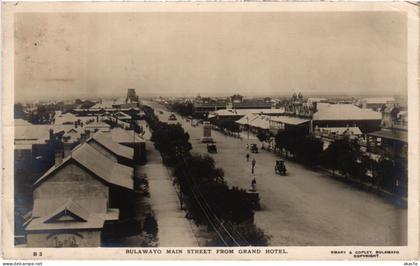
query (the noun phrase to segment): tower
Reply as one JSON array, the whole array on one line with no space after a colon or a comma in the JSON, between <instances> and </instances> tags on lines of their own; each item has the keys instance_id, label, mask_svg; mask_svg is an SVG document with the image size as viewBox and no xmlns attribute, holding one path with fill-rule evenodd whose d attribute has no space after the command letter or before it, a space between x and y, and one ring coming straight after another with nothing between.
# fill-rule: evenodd
<instances>
[{"instance_id":1,"label":"tower","mask_svg":"<svg viewBox=\"0 0 420 266\"><path fill-rule=\"evenodd\" d=\"M134 103L138 101L137 99L138 99L136 95L136 92L134 88L128 88L127 91L126 103Z\"/></svg>"}]
</instances>

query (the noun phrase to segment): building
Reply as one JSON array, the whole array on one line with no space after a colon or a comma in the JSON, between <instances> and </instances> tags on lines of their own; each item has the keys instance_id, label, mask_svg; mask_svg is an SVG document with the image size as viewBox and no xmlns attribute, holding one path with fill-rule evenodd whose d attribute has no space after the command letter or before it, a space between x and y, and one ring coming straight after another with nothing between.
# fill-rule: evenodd
<instances>
[{"instance_id":1,"label":"building","mask_svg":"<svg viewBox=\"0 0 420 266\"><path fill-rule=\"evenodd\" d=\"M206 114L217 111L217 110L228 109L238 110L243 109L271 109L273 104L270 97L259 99L254 98L250 99L246 99L240 95L236 94L226 98L215 98L203 97L199 96L195 98L193 103L194 107L194 112L197 114Z\"/></svg>"},{"instance_id":2,"label":"building","mask_svg":"<svg viewBox=\"0 0 420 266\"><path fill-rule=\"evenodd\" d=\"M389 104L393 104L396 102L394 97L376 97L374 98L364 98L359 100L358 105L362 108L366 108L371 109L376 111L380 111L382 107L387 105Z\"/></svg>"},{"instance_id":3,"label":"building","mask_svg":"<svg viewBox=\"0 0 420 266\"><path fill-rule=\"evenodd\" d=\"M33 184L33 207L30 219L26 222L27 242L28 247L101 247L101 237L105 223L116 222L129 207L128 200L133 190L133 168L118 164L88 144L84 143L76 147L67 158L56 157L56 164Z\"/></svg>"},{"instance_id":4,"label":"building","mask_svg":"<svg viewBox=\"0 0 420 266\"><path fill-rule=\"evenodd\" d=\"M363 133L361 131L358 127L330 127L324 128L316 127L313 131L313 135L318 138L323 142L323 148L324 150L333 142L338 139L348 138L351 139L357 139L361 137L362 137Z\"/></svg>"},{"instance_id":5,"label":"building","mask_svg":"<svg viewBox=\"0 0 420 266\"><path fill-rule=\"evenodd\" d=\"M139 103L139 98L136 94L136 92L134 88L130 88L128 89L127 90L127 95L125 101L126 104L130 104L135 103L135 104Z\"/></svg>"},{"instance_id":6,"label":"building","mask_svg":"<svg viewBox=\"0 0 420 266\"><path fill-rule=\"evenodd\" d=\"M246 121L240 119L244 118L249 117L255 118L259 115L268 116L276 116L280 115L284 113L284 109L280 108L281 109L276 109L225 109L212 112L208 115L209 121L213 124L221 124L226 121L233 122L241 120L240 125L246 125Z\"/></svg>"},{"instance_id":7,"label":"building","mask_svg":"<svg viewBox=\"0 0 420 266\"><path fill-rule=\"evenodd\" d=\"M408 133L407 131L392 129L382 129L377 131L371 132L367 134L367 151L371 153L379 155L386 158L397 160L402 160L406 162L408 159Z\"/></svg>"},{"instance_id":8,"label":"building","mask_svg":"<svg viewBox=\"0 0 420 266\"><path fill-rule=\"evenodd\" d=\"M114 162L126 165L127 166L132 166L135 164L134 159L134 149L124 145L119 144L113 141L110 133L98 132L94 134L86 142L90 145L95 149Z\"/></svg>"},{"instance_id":9,"label":"building","mask_svg":"<svg viewBox=\"0 0 420 266\"><path fill-rule=\"evenodd\" d=\"M262 99L244 99L244 97L240 95L236 94L229 98L226 108L230 109L270 109L272 106L271 98L267 97Z\"/></svg>"},{"instance_id":10,"label":"building","mask_svg":"<svg viewBox=\"0 0 420 266\"><path fill-rule=\"evenodd\" d=\"M313 116L313 122L312 128L318 127L322 128L329 127L358 127L363 133L367 133L379 130L380 128L382 117L381 113L368 109L363 109L352 104L340 104L318 103L317 106L317 110Z\"/></svg>"},{"instance_id":11,"label":"building","mask_svg":"<svg viewBox=\"0 0 420 266\"><path fill-rule=\"evenodd\" d=\"M208 114L209 112L218 111L216 110L226 109L227 101L226 99L214 99L207 97L197 97L193 103L194 107L194 112L197 114Z\"/></svg>"},{"instance_id":12,"label":"building","mask_svg":"<svg viewBox=\"0 0 420 266\"><path fill-rule=\"evenodd\" d=\"M109 133L113 142L132 148L133 148L134 152L134 162L137 163L145 163L146 161L146 143L144 139L138 134L135 131L131 130L126 130L119 128L113 128Z\"/></svg>"},{"instance_id":13,"label":"building","mask_svg":"<svg viewBox=\"0 0 420 266\"><path fill-rule=\"evenodd\" d=\"M291 116L274 116L269 118L269 127L270 131L274 136L280 130L292 130L297 129L305 131L307 133L309 133L310 127L310 119Z\"/></svg>"},{"instance_id":14,"label":"building","mask_svg":"<svg viewBox=\"0 0 420 266\"><path fill-rule=\"evenodd\" d=\"M89 123L84 126L85 131L88 131L92 133L105 131L109 131L111 127L110 125L104 122L98 121L93 122Z\"/></svg>"},{"instance_id":15,"label":"building","mask_svg":"<svg viewBox=\"0 0 420 266\"><path fill-rule=\"evenodd\" d=\"M81 126L88 123L93 122L95 121L95 117L89 116L77 116L71 112L63 113L60 111L56 111L55 115L53 119L53 124L56 125L73 125L77 124Z\"/></svg>"}]
</instances>

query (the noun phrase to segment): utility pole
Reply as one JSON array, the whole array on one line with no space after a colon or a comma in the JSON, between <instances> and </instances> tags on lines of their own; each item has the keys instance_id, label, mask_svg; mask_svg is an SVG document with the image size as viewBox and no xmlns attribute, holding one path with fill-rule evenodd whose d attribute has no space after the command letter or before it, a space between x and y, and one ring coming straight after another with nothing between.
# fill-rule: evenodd
<instances>
[{"instance_id":1,"label":"utility pole","mask_svg":"<svg viewBox=\"0 0 420 266\"><path fill-rule=\"evenodd\" d=\"M249 122L249 117L247 114L247 130L248 128L247 132L248 146L249 144L249 127L250 129Z\"/></svg>"}]
</instances>

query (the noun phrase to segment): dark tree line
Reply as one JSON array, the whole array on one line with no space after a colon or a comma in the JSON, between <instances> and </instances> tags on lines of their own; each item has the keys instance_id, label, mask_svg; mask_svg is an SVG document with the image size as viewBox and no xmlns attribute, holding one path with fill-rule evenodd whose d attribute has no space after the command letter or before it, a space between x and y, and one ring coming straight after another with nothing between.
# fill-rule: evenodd
<instances>
[{"instance_id":1,"label":"dark tree line","mask_svg":"<svg viewBox=\"0 0 420 266\"><path fill-rule=\"evenodd\" d=\"M233 133L239 133L240 131L239 125L234 121L230 119L222 119L220 120L215 120L213 124L223 131L227 131Z\"/></svg>"},{"instance_id":2,"label":"dark tree line","mask_svg":"<svg viewBox=\"0 0 420 266\"><path fill-rule=\"evenodd\" d=\"M190 153L191 147L189 140L189 136L179 124L168 124L159 121L150 107L144 109L148 123L152 131L152 135L151 139L154 143L156 149L160 151L165 164L173 167L173 174L181 192L181 200L184 206L188 211L188 217L194 220L196 224L206 225L210 231L214 232L215 237L209 243L209 245L217 245L221 244L236 245L268 245L268 237L259 229L254 225L253 221L254 217L253 202L250 201L246 191L234 187L230 189L224 180L224 173L222 169L216 167L214 160L209 155L193 155ZM232 230L241 230L244 234L240 240L235 239L240 236L232 237Z\"/></svg>"},{"instance_id":3,"label":"dark tree line","mask_svg":"<svg viewBox=\"0 0 420 266\"><path fill-rule=\"evenodd\" d=\"M179 102L175 102L169 105L171 111L178 113L183 116L193 116L194 114L194 107L193 103L189 102L183 102L185 103Z\"/></svg>"},{"instance_id":4,"label":"dark tree line","mask_svg":"<svg viewBox=\"0 0 420 266\"><path fill-rule=\"evenodd\" d=\"M399 158L394 159L382 158L375 160L363 153L357 141L345 137L343 138L334 140L324 151L323 146L323 142L319 139L298 130L289 130L287 131L279 131L275 137L276 147L284 156L291 157L297 161L310 166L321 166L331 170L334 177L337 173L346 178L350 178L359 182L360 185L365 184L370 184L375 186L379 189L383 189L395 194L407 196L407 163L403 160Z\"/></svg>"}]
</instances>

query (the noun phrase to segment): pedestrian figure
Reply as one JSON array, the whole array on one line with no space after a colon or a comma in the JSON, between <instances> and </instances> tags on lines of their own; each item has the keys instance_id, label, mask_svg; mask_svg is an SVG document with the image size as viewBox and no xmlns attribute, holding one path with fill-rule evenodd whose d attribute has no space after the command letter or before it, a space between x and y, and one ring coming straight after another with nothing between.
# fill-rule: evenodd
<instances>
[{"instance_id":1,"label":"pedestrian figure","mask_svg":"<svg viewBox=\"0 0 420 266\"><path fill-rule=\"evenodd\" d=\"M256 164L255 157L252 161L252 174L254 174L254 169Z\"/></svg>"},{"instance_id":2,"label":"pedestrian figure","mask_svg":"<svg viewBox=\"0 0 420 266\"><path fill-rule=\"evenodd\" d=\"M248 151L249 147L249 144L246 144L246 148Z\"/></svg>"},{"instance_id":3,"label":"pedestrian figure","mask_svg":"<svg viewBox=\"0 0 420 266\"><path fill-rule=\"evenodd\" d=\"M250 157L249 153L247 153L246 156L247 163L249 161L249 157Z\"/></svg>"},{"instance_id":4,"label":"pedestrian figure","mask_svg":"<svg viewBox=\"0 0 420 266\"><path fill-rule=\"evenodd\" d=\"M256 191L256 180L254 177L251 183L251 187L253 191Z\"/></svg>"}]
</instances>

